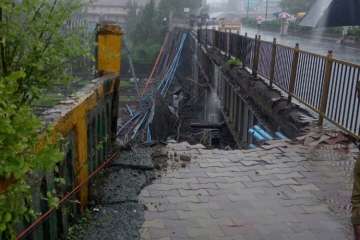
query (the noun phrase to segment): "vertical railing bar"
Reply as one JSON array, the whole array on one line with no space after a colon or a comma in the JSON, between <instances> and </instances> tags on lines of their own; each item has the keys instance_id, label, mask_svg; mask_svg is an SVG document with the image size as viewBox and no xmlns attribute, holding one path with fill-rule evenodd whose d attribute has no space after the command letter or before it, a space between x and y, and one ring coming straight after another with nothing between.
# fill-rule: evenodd
<instances>
[{"instance_id":1,"label":"vertical railing bar","mask_svg":"<svg viewBox=\"0 0 360 240\"><path fill-rule=\"evenodd\" d=\"M304 53L304 61L302 65L303 70L302 71L302 82L303 82L301 86L301 95L303 100L306 101L306 90L309 82L308 73L308 72L309 56L307 53Z\"/></svg>"},{"instance_id":2,"label":"vertical railing bar","mask_svg":"<svg viewBox=\"0 0 360 240\"><path fill-rule=\"evenodd\" d=\"M332 93L330 101L329 111L329 115L330 119L333 119L334 109L334 103L337 90L336 86L337 84L337 78L338 64L334 63L333 70L333 76L331 81L332 83L331 87L332 89Z\"/></svg>"},{"instance_id":3,"label":"vertical railing bar","mask_svg":"<svg viewBox=\"0 0 360 240\"><path fill-rule=\"evenodd\" d=\"M259 60L260 50L260 46L261 42L260 44L261 37L259 34L255 41L254 53L253 62L253 76L256 77L257 77L258 70L259 66Z\"/></svg>"},{"instance_id":4,"label":"vertical railing bar","mask_svg":"<svg viewBox=\"0 0 360 240\"><path fill-rule=\"evenodd\" d=\"M289 89L287 85L287 80L288 66L290 58L288 54L289 53L285 47L283 52L284 54L284 64L282 66L282 84L285 89L286 89L287 93L289 93Z\"/></svg>"},{"instance_id":5,"label":"vertical railing bar","mask_svg":"<svg viewBox=\"0 0 360 240\"><path fill-rule=\"evenodd\" d=\"M335 75L334 79L336 82L336 84L335 93L332 100L333 100L333 112L332 119L334 120L336 119L337 109L337 103L339 92L340 85L341 69L341 65L337 63L336 65L335 63L336 69L336 77Z\"/></svg>"},{"instance_id":6,"label":"vertical railing bar","mask_svg":"<svg viewBox=\"0 0 360 240\"><path fill-rule=\"evenodd\" d=\"M304 70L306 70L304 67L306 63L306 59L307 57L305 53L301 52L300 51L299 65L298 70L296 87L295 91L300 98L305 101L304 96L304 89L307 82L306 73Z\"/></svg>"},{"instance_id":7,"label":"vertical railing bar","mask_svg":"<svg viewBox=\"0 0 360 240\"><path fill-rule=\"evenodd\" d=\"M336 122L340 124L342 115L344 101L343 101L345 86L346 83L343 81L346 81L346 79L348 68L346 65L343 65L343 69L344 71L342 75L341 88L339 101L340 101L338 113L339 113Z\"/></svg>"},{"instance_id":8,"label":"vertical railing bar","mask_svg":"<svg viewBox=\"0 0 360 240\"><path fill-rule=\"evenodd\" d=\"M304 70L304 82L303 89L302 93L304 101L306 101L307 103L308 99L307 98L308 90L310 87L311 81L309 68L311 65L311 57L310 55L306 53L305 56L306 56L306 60Z\"/></svg>"},{"instance_id":9,"label":"vertical railing bar","mask_svg":"<svg viewBox=\"0 0 360 240\"><path fill-rule=\"evenodd\" d=\"M344 70L344 65L340 64L339 65L339 70L340 68L339 77L339 84L338 88L339 90L337 94L336 100L336 104L337 108L335 121L338 122L339 122L339 118L341 109L341 97L343 85L342 80L343 82Z\"/></svg>"},{"instance_id":10,"label":"vertical railing bar","mask_svg":"<svg viewBox=\"0 0 360 240\"><path fill-rule=\"evenodd\" d=\"M297 72L299 59L300 50L299 48L299 44L297 43L294 49L291 70L289 86L289 91L288 102L291 102L292 98L292 96L294 93L294 92L296 81Z\"/></svg>"},{"instance_id":11,"label":"vertical railing bar","mask_svg":"<svg viewBox=\"0 0 360 240\"><path fill-rule=\"evenodd\" d=\"M310 87L311 81L311 71L309 71L309 69L311 65L311 56L308 54L306 54L306 59L305 76L305 84L303 88L303 97L305 101L308 101L308 92Z\"/></svg>"},{"instance_id":12,"label":"vertical railing bar","mask_svg":"<svg viewBox=\"0 0 360 240\"><path fill-rule=\"evenodd\" d=\"M355 118L355 116L353 116L351 122L351 127L354 127L354 131L355 133L356 123L358 121L355 121L355 126L354 123L354 119L358 119L360 118ZM354 80L356 81L354 82L359 81L360 81L360 68L357 68L357 76ZM355 90L355 103L358 103L357 106L359 110L360 103L360 99L356 99L357 95L357 90ZM356 104L354 104L353 115L355 114L355 110Z\"/></svg>"},{"instance_id":13,"label":"vertical railing bar","mask_svg":"<svg viewBox=\"0 0 360 240\"><path fill-rule=\"evenodd\" d=\"M307 92L309 87L310 81L309 73L308 68L309 70L310 62L311 58L310 58L309 54L306 53L305 56L304 70L303 78L304 84L302 86L302 96L305 102L306 100L307 102Z\"/></svg>"},{"instance_id":14,"label":"vertical railing bar","mask_svg":"<svg viewBox=\"0 0 360 240\"><path fill-rule=\"evenodd\" d=\"M346 120L346 115L350 114L349 113L349 105L350 101L349 97L352 95L348 93L350 92L346 92L344 98L345 96L344 107L344 111L342 119L342 121L341 121L344 126L347 126L345 122ZM350 66L348 66L349 71L348 72L346 84L346 91L347 91L351 90L349 89L351 81L351 77L353 76L353 68Z\"/></svg>"},{"instance_id":15,"label":"vertical railing bar","mask_svg":"<svg viewBox=\"0 0 360 240\"><path fill-rule=\"evenodd\" d=\"M312 65L311 72L312 72L311 83L310 94L309 101L312 106L314 106L314 98L316 95L317 90L316 85L318 77L320 63L320 59L316 56L312 56L312 57L314 60L314 64Z\"/></svg>"},{"instance_id":16,"label":"vertical railing bar","mask_svg":"<svg viewBox=\"0 0 360 240\"><path fill-rule=\"evenodd\" d=\"M293 60L292 56L294 53L293 49L284 48L286 49L286 55L287 65L284 66L285 74L285 86L288 90L290 94L289 88L290 90L290 81L292 72L292 68Z\"/></svg>"},{"instance_id":17,"label":"vertical railing bar","mask_svg":"<svg viewBox=\"0 0 360 240\"><path fill-rule=\"evenodd\" d=\"M344 115L345 101L346 95L345 97L346 84L346 80L348 76L349 72L350 66L344 65L345 67L345 72L342 84L341 99L340 97L341 102L340 106L341 106L339 113L340 113L338 123L341 124L342 122L342 116Z\"/></svg>"},{"instance_id":18,"label":"vertical railing bar","mask_svg":"<svg viewBox=\"0 0 360 240\"><path fill-rule=\"evenodd\" d=\"M327 115L330 119L332 118L333 104L335 92L336 91L335 87L336 81L335 81L337 65L335 64L334 63L332 70L332 77L330 80L330 90L329 94L330 98L329 99L327 108L326 113L326 117ZM317 102L316 103L318 107L319 105L319 96L321 95L322 87L319 82L319 90L317 98ZM322 72L324 72L324 59L322 59ZM324 77L322 73L320 77Z\"/></svg>"},{"instance_id":19,"label":"vertical railing bar","mask_svg":"<svg viewBox=\"0 0 360 240\"><path fill-rule=\"evenodd\" d=\"M322 79L324 78L325 70L325 60L326 59L322 58L321 71L318 81L318 91L316 101L316 109L319 109L320 103L321 94L323 86L322 83ZM329 80L332 82L334 81Z\"/></svg>"},{"instance_id":20,"label":"vertical railing bar","mask_svg":"<svg viewBox=\"0 0 360 240\"><path fill-rule=\"evenodd\" d=\"M316 65L314 67L314 76L312 85L313 85L311 97L310 101L312 106L316 105L315 104L317 93L318 87L317 89L317 84L319 76L320 69L321 67L321 59L319 57L315 56L314 57L316 60Z\"/></svg>"},{"instance_id":21,"label":"vertical railing bar","mask_svg":"<svg viewBox=\"0 0 360 240\"><path fill-rule=\"evenodd\" d=\"M278 72L278 78L277 80L278 84L281 88L282 89L287 93L288 93L287 89L285 87L284 89L283 82L283 76L285 61L283 50L283 48L280 49L282 50L278 52L280 53L278 57L279 57Z\"/></svg>"},{"instance_id":22,"label":"vertical railing bar","mask_svg":"<svg viewBox=\"0 0 360 240\"><path fill-rule=\"evenodd\" d=\"M277 57L278 61L276 63L276 67L275 78L274 80L277 85L278 86L282 89L284 90L281 83L281 76L282 72L283 60L282 48L278 48L278 52L276 53L278 53Z\"/></svg>"},{"instance_id":23,"label":"vertical railing bar","mask_svg":"<svg viewBox=\"0 0 360 240\"><path fill-rule=\"evenodd\" d=\"M300 99L304 100L303 95L304 83L306 83L306 78L304 78L304 65L306 62L306 54L305 54L301 52L300 55L299 70L297 75L298 79L297 82L297 86L295 90L295 91Z\"/></svg>"},{"instance_id":24,"label":"vertical railing bar","mask_svg":"<svg viewBox=\"0 0 360 240\"><path fill-rule=\"evenodd\" d=\"M319 125L322 126L324 121L325 113L327 106L328 99L329 93L329 88L331 77L333 61L333 58L332 51L329 51L328 55L326 59L327 59L326 67L326 71L324 79L324 86L322 94L320 110Z\"/></svg>"},{"instance_id":25,"label":"vertical railing bar","mask_svg":"<svg viewBox=\"0 0 360 240\"><path fill-rule=\"evenodd\" d=\"M312 56L313 62L312 66L311 66L310 70L312 74L310 80L311 82L309 94L309 98L308 100L311 105L315 89L316 70L316 69L318 65L318 58L314 56Z\"/></svg>"},{"instance_id":26,"label":"vertical railing bar","mask_svg":"<svg viewBox=\"0 0 360 240\"><path fill-rule=\"evenodd\" d=\"M353 67L352 66L353 71L352 72L352 77L350 81L351 81L350 93L349 97L350 96L348 104L348 113L349 113L346 120L346 126L348 126L350 130L351 128L351 124L349 127L349 123L351 123L351 119L353 118L353 113L355 112L350 110L354 110L355 105L356 101L356 76L357 69ZM352 103L354 104L351 104Z\"/></svg>"},{"instance_id":27,"label":"vertical railing bar","mask_svg":"<svg viewBox=\"0 0 360 240\"><path fill-rule=\"evenodd\" d=\"M289 85L290 81L292 66L291 68L292 63L291 52L288 48L284 48L285 60L285 65L283 67L283 84L285 89L287 89L288 93L290 93L289 91L290 83ZM290 70L289 68L290 65Z\"/></svg>"}]
</instances>

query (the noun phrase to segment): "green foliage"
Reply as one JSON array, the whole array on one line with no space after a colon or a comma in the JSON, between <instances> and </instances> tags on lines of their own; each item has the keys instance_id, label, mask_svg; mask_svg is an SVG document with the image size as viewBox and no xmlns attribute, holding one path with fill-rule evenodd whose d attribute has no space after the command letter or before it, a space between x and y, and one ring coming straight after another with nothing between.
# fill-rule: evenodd
<instances>
[{"instance_id":1,"label":"green foliage","mask_svg":"<svg viewBox=\"0 0 360 240\"><path fill-rule=\"evenodd\" d=\"M292 14L295 14L301 12L308 12L311 7L315 2L317 0L281 0L280 5L283 10L288 12Z\"/></svg>"},{"instance_id":2,"label":"green foliage","mask_svg":"<svg viewBox=\"0 0 360 240\"><path fill-rule=\"evenodd\" d=\"M230 59L227 61L227 65L229 65L231 67L236 67L241 65L242 63L242 61L240 59L236 58L234 59Z\"/></svg>"},{"instance_id":3,"label":"green foliage","mask_svg":"<svg viewBox=\"0 0 360 240\"><path fill-rule=\"evenodd\" d=\"M89 210L86 210L82 217L78 221L75 226L70 227L67 237L67 240L77 240L81 239L81 236L84 235L85 231L85 230L89 225L91 218L91 214Z\"/></svg>"},{"instance_id":4,"label":"green foliage","mask_svg":"<svg viewBox=\"0 0 360 240\"><path fill-rule=\"evenodd\" d=\"M16 71L21 71L25 73L23 77L18 79L18 88L15 92L15 97L22 103L30 103L35 99L40 98L40 90L56 83L60 83L69 82L71 78L68 73L69 64L71 60L88 53L88 49L82 40L81 35L82 29L77 29L71 28L67 21L74 16L74 11L78 10L81 6L79 0L56 0L52 1L44 0L26 0L14 2L13 0L2 0L0 3L0 9L2 9L2 22L0 26L0 36L2 36L0 74L6 76L10 73Z\"/></svg>"},{"instance_id":5,"label":"green foliage","mask_svg":"<svg viewBox=\"0 0 360 240\"><path fill-rule=\"evenodd\" d=\"M24 0L20 1L6 0L0 0L0 157L0 181L12 182L4 193L0 193L0 236L4 239L15 239L15 226L25 220L29 222L37 214L31 208L31 201L30 176L37 172L50 172L54 171L56 164L63 159L63 154L60 149L56 136L50 135L51 129L45 129L40 120L34 114L32 104L50 87L60 83L69 82L72 78L68 70L71 60L88 54L88 46L82 42L81 29L70 28L67 21L74 16L74 12L79 10L81 5L79 0ZM56 207L59 201L55 193L51 192L44 196L48 201L50 207Z\"/></svg>"},{"instance_id":6,"label":"green foliage","mask_svg":"<svg viewBox=\"0 0 360 240\"><path fill-rule=\"evenodd\" d=\"M48 133L44 133L44 138L40 140L43 144L39 148L39 131L41 124L39 120L33 113L31 108L27 105L19 105L17 100L12 97L17 88L19 78L24 78L24 72L15 72L6 77L0 78L0 152L1 156L0 165L0 179L10 179L13 183L6 192L0 195L0 233L10 239L15 235L14 226L22 220L29 219L35 215L29 206L31 202L30 195L30 189L28 181L28 174L35 171L50 171L55 168L56 163L63 159L63 156L58 145L54 144ZM50 201L51 205L55 201Z\"/></svg>"},{"instance_id":7,"label":"green foliage","mask_svg":"<svg viewBox=\"0 0 360 240\"><path fill-rule=\"evenodd\" d=\"M177 18L189 17L184 15L184 8L190 8L195 14L201 5L201 0L161 0L156 7L155 1L151 0L140 12L137 12L137 5L133 3L129 3L129 12L127 25L128 35L127 33L130 42L129 46L133 55L134 64L151 64L155 59L159 51L166 32L168 28L169 19L171 14Z\"/></svg>"},{"instance_id":8,"label":"green foliage","mask_svg":"<svg viewBox=\"0 0 360 240\"><path fill-rule=\"evenodd\" d=\"M130 7L128 23L128 33L129 39L131 43L131 47L136 46L147 46L148 42L152 44L161 42L164 35L164 30L167 28L163 24L159 16L159 13L155 5L154 1L150 1L150 3L145 6L143 10L141 10L137 15L137 5L131 5Z\"/></svg>"}]
</instances>

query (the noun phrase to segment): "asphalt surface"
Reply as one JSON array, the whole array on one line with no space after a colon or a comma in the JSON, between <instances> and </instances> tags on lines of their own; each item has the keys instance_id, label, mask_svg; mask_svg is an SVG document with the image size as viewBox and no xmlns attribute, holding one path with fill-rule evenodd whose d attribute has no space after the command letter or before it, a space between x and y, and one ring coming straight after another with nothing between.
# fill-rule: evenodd
<instances>
[{"instance_id":1,"label":"asphalt surface","mask_svg":"<svg viewBox=\"0 0 360 240\"><path fill-rule=\"evenodd\" d=\"M282 36L278 33L275 32L258 30L253 28L246 27L244 26L241 31L242 36L246 33L253 38L258 34L260 34L262 39L263 40L272 42L275 37L279 43L286 46L295 47L296 43L299 43L301 49L322 55L326 55L329 50L333 50L334 58L341 60L357 64L360 64L360 48L357 48L343 45L338 43L333 39L325 40L318 37L320 36L304 36L304 37L288 35L289 36Z\"/></svg>"}]
</instances>

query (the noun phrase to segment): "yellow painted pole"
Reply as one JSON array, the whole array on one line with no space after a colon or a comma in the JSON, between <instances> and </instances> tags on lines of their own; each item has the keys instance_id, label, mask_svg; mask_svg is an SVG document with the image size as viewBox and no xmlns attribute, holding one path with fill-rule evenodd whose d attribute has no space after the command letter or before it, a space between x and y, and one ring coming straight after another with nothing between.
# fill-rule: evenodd
<instances>
[{"instance_id":1,"label":"yellow painted pole","mask_svg":"<svg viewBox=\"0 0 360 240\"><path fill-rule=\"evenodd\" d=\"M122 32L120 27L116 25L112 24L101 24L98 26L97 41L97 71L100 76L110 73L115 74L120 74L121 68L121 60L122 38ZM117 128L118 110L119 95L120 79L118 78L115 82L115 86L112 105L112 112L111 123L112 135L111 137L112 141L115 141Z\"/></svg>"},{"instance_id":2,"label":"yellow painted pole","mask_svg":"<svg viewBox=\"0 0 360 240\"><path fill-rule=\"evenodd\" d=\"M122 32L120 27L116 25L108 24L101 24L98 26L97 41L97 71L100 76L104 75L108 73L112 73L119 74L121 67L121 59L122 37Z\"/></svg>"}]
</instances>

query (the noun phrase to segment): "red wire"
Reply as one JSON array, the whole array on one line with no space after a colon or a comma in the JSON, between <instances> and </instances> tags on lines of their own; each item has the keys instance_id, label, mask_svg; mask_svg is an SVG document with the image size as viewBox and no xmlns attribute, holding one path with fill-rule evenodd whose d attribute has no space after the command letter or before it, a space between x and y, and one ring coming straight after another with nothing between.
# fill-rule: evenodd
<instances>
[{"instance_id":1,"label":"red wire","mask_svg":"<svg viewBox=\"0 0 360 240\"><path fill-rule=\"evenodd\" d=\"M64 196L59 202L59 206L60 206L64 203L73 195L79 191L84 185L88 183L88 181L96 175L103 169L113 160L119 155L119 152L115 152L101 165L93 172L88 176L88 178L75 187L72 191L64 195ZM25 229L19 234L17 235L16 240L19 240L23 238L32 232L42 223L46 220L47 220L50 215L55 211L58 209L56 208L52 208L43 214L35 221L29 226Z\"/></svg>"},{"instance_id":2,"label":"red wire","mask_svg":"<svg viewBox=\"0 0 360 240\"><path fill-rule=\"evenodd\" d=\"M167 33L163 44L158 55L154 65L152 69L152 71L146 83L142 93L142 97L144 95L149 85L152 80L152 78L154 74L158 64L159 64L161 57L164 51L165 46L169 35L169 33Z\"/></svg>"}]
</instances>

